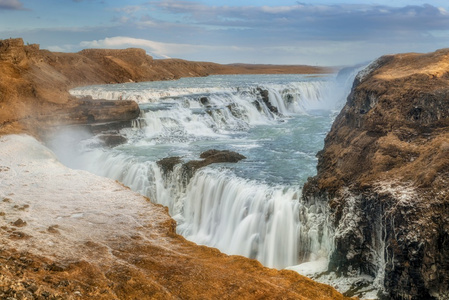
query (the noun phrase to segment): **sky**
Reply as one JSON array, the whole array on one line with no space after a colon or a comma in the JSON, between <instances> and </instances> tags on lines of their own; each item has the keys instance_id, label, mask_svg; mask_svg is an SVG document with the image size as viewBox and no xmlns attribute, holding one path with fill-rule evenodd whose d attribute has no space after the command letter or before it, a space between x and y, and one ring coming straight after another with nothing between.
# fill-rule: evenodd
<instances>
[{"instance_id":1,"label":"sky","mask_svg":"<svg viewBox=\"0 0 449 300\"><path fill-rule=\"evenodd\" d=\"M110 48L119 49L133 47L143 48L155 58L179 58L197 61L211 61L221 63L301 64L324 66L342 66L368 62L382 55L407 52L429 52L449 46L449 1L445 0L375 0L371 1L351 0L332 1L246 0L151 0L0 0L0 39L20 37L27 43L38 43L42 49L65 52L76 52L86 48Z\"/></svg>"}]
</instances>

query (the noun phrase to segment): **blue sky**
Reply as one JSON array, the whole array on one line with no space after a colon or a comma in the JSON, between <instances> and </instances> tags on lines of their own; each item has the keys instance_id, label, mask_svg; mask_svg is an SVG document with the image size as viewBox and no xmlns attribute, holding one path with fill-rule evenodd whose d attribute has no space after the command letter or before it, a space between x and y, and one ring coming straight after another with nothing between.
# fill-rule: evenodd
<instances>
[{"instance_id":1,"label":"blue sky","mask_svg":"<svg viewBox=\"0 0 449 300\"><path fill-rule=\"evenodd\" d=\"M0 38L21 37L28 43L38 43L42 48L54 51L75 52L85 48L119 48L136 47L143 48L151 55L157 58L173 57L199 61L212 61L222 63L242 62L247 63L330 65L346 65L369 61L384 54L404 52L428 52L449 46L449 0L422 1L416 0L363 1L345 0L340 1L236 0L200 0L196 1L160 0L147 1L143 0L0 0Z\"/></svg>"}]
</instances>

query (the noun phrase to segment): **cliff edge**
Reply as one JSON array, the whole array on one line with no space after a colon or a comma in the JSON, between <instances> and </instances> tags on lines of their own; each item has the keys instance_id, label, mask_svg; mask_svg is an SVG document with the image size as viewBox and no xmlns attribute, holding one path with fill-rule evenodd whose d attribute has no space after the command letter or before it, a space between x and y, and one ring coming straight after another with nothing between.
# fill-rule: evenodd
<instances>
[{"instance_id":1,"label":"cliff edge","mask_svg":"<svg viewBox=\"0 0 449 300\"><path fill-rule=\"evenodd\" d=\"M330 270L346 276L371 275L383 296L392 299L447 299L449 295L449 59L449 49L427 54L403 54L384 56L375 61L357 75L346 104L338 116L325 140L324 149L318 153L318 174L307 182L304 188L304 201L322 201L328 203L335 239L335 249L331 257Z\"/></svg>"}]
</instances>

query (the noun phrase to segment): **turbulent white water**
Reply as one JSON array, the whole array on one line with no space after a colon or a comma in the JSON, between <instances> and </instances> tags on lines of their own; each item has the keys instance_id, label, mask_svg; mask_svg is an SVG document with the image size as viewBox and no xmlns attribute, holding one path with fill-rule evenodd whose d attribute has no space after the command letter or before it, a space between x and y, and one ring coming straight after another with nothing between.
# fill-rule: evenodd
<instances>
[{"instance_id":1,"label":"turbulent white water","mask_svg":"<svg viewBox=\"0 0 449 300\"><path fill-rule=\"evenodd\" d=\"M316 154L322 147L325 134L329 130L333 117L344 101L349 89L331 76L277 75L259 75L255 76L214 76L203 78L190 78L169 82L136 83L83 87L71 91L73 95L110 99L132 99L138 101L143 112L132 128L121 129L119 133L128 139L128 143L112 148L104 147L99 137L73 128L63 131L47 142L63 162L71 167L85 169L97 174L119 180L132 189L169 208L170 213L178 223L177 231L193 242L218 248L225 253L238 254L257 259L267 266L281 268L302 263L326 260L332 248L332 231L327 221L326 208L317 203L301 203L301 187L308 177L315 174ZM213 148L239 152L248 158L235 164L217 164L200 169L190 179L183 173L180 164L171 172L164 173L156 162L164 157L180 156L184 162L198 158L200 153Z\"/></svg>"}]
</instances>

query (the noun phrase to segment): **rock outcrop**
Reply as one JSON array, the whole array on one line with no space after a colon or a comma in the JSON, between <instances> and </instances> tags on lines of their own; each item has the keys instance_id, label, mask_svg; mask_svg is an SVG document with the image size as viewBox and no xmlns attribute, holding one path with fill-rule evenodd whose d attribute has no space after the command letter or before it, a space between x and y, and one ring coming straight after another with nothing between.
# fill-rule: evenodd
<instances>
[{"instance_id":1,"label":"rock outcrop","mask_svg":"<svg viewBox=\"0 0 449 300\"><path fill-rule=\"evenodd\" d=\"M181 172L186 186L190 180L198 169L202 168L211 164L218 163L236 163L241 160L246 158L246 157L236 152L227 150L221 150L211 149L201 153L199 157L203 160L193 160L183 163L181 157L168 157L158 161L157 163L162 170L165 175L169 175L174 170L175 166L179 164L181 167Z\"/></svg>"},{"instance_id":2,"label":"rock outcrop","mask_svg":"<svg viewBox=\"0 0 449 300\"><path fill-rule=\"evenodd\" d=\"M305 201L323 201L328 203L335 236L335 250L331 255L330 270L347 276L371 275L379 288L381 296L391 299L447 299L449 295L449 56L449 49L427 54L404 54L384 56L374 62L357 76L345 106L336 119L325 141L324 149L318 153L318 174L306 183L303 196Z\"/></svg>"},{"instance_id":3,"label":"rock outcrop","mask_svg":"<svg viewBox=\"0 0 449 300\"><path fill-rule=\"evenodd\" d=\"M270 111L276 114L278 113L278 109L277 107L272 105L269 99L269 94L268 90L260 89L262 88L257 88L258 91L262 99L262 100Z\"/></svg>"}]
</instances>

